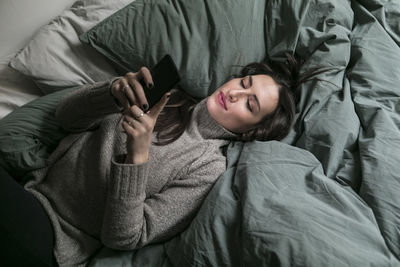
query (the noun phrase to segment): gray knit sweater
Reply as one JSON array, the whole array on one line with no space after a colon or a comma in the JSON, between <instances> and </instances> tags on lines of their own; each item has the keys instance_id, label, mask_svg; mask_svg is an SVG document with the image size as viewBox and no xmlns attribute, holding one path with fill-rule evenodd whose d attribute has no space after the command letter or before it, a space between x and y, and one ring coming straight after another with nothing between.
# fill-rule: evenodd
<instances>
[{"instance_id":1,"label":"gray knit sweater","mask_svg":"<svg viewBox=\"0 0 400 267\"><path fill-rule=\"evenodd\" d=\"M89 259L104 245L115 249L128 250L139 248L147 244L166 240L179 233L190 223L205 197L217 179L226 170L226 160L220 148L236 135L227 131L212 119L207 110L205 100L196 105L188 128L178 140L166 146L151 146L149 162L139 165L123 164L119 156L126 154L125 140L126 136L122 131L120 110L109 93L110 81L86 86L71 93L61 101L56 113L64 128L74 132L64 138L49 158L48 167L33 172L35 179L26 184L26 189L36 196L49 214L55 233L55 256L60 266L79 266L87 264Z\"/></svg>"}]
</instances>

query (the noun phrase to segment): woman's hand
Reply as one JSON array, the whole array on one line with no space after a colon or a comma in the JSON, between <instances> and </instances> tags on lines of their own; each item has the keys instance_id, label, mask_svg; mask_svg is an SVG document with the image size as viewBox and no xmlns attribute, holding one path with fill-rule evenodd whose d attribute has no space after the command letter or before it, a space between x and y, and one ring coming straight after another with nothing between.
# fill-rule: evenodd
<instances>
[{"instance_id":1,"label":"woman's hand","mask_svg":"<svg viewBox=\"0 0 400 267\"><path fill-rule=\"evenodd\" d=\"M131 106L135 105L139 107L145 111L148 109L148 103L144 93L144 90L140 82L143 79L145 85L149 88L153 88L153 82L151 74L148 68L142 67L137 73L129 72L123 77L113 82L111 86L111 93L120 103L126 112Z\"/></svg>"},{"instance_id":2,"label":"woman's hand","mask_svg":"<svg viewBox=\"0 0 400 267\"><path fill-rule=\"evenodd\" d=\"M169 92L163 96L159 102L152 107L149 111L145 113L136 104L130 107L129 111L125 112L124 118L122 125L127 135L127 156L124 163L131 164L139 164L143 163L147 161L149 157L149 151L151 143L151 139L153 130L158 117L165 105L168 101L170 94Z\"/></svg>"}]
</instances>

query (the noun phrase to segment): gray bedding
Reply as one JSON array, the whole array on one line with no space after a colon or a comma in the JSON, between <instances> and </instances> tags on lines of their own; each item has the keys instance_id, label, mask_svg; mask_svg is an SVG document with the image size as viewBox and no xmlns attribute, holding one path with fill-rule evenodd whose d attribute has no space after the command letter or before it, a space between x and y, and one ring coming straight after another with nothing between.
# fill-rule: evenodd
<instances>
[{"instance_id":1,"label":"gray bedding","mask_svg":"<svg viewBox=\"0 0 400 267\"><path fill-rule=\"evenodd\" d=\"M309 1L271 0L265 2L264 38L267 56L274 58L288 50L297 52L307 58L305 67L324 66L332 69L319 77L328 81L315 81L305 84L302 88L295 127L284 142L270 142L234 143L228 149L229 168L214 187L194 221L186 231L166 243L153 245L134 252L121 253L105 249L92 261L92 266L122 265L129 266L400 266L400 101L400 1L360 0L356 1L336 0L327 1L319 0Z\"/></svg>"},{"instance_id":2,"label":"gray bedding","mask_svg":"<svg viewBox=\"0 0 400 267\"><path fill-rule=\"evenodd\" d=\"M230 23L239 16L240 9L224 9L220 7L236 4L242 8L249 8L241 14L257 14L257 20L229 29L230 34L239 36L255 23L258 30L263 29L263 34L257 34L248 42L265 43L265 51L255 51L257 55L264 54L271 58L281 58L285 51L295 52L305 58L305 69L317 66L329 68L319 79L304 84L301 89L294 128L283 142L265 142L233 143L227 148L228 168L215 185L191 225L181 234L164 243L151 245L138 250L121 252L103 248L92 260L90 266L175 266L400 266L400 37L400 2L395 0L259 0L243 5L243 0L222 1L170 0L162 3L163 10L172 9L171 13L183 12L179 21L191 20L184 10L198 10L196 18L205 23L212 21L215 28L219 25L240 25L240 20ZM8 156L24 168L7 165L10 169L26 171L42 166L45 158L37 158L37 153L19 151L30 147L9 145L9 132L21 137L20 127L27 129L28 124L19 119L32 113L45 123L49 118L54 125L46 123L45 128L58 126L48 109L36 113L30 111L49 104L54 109L58 97L50 95L3 119L0 124L0 150L3 160ZM185 44L184 54L177 56L182 62L200 57L211 70L218 70L218 57L225 55L232 45L214 31L204 30L212 35L212 42L204 46L207 57ZM36 138L36 130L21 139L40 145L40 149L56 144L63 133ZM155 0L143 1L137 0L128 6L133 10L157 4ZM211 79L201 90L208 93L216 77L226 76L225 72L210 75ZM209 10L215 3L230 16L218 16ZM151 20L151 12L143 12L139 20ZM122 23L132 26L136 17L128 17ZM197 23L192 23L188 35L195 33ZM170 22L176 18L163 17L160 22ZM45 149L43 154L47 157L51 149ZM184 3L190 5L190 9L184 9ZM196 9L196 2L203 8Z\"/></svg>"}]
</instances>

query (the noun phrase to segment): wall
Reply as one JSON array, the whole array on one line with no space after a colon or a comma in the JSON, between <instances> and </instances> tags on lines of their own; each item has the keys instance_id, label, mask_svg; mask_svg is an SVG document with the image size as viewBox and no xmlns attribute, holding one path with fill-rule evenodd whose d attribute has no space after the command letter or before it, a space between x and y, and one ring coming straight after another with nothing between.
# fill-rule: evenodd
<instances>
[{"instance_id":1,"label":"wall","mask_svg":"<svg viewBox=\"0 0 400 267\"><path fill-rule=\"evenodd\" d=\"M24 46L31 39L41 26L45 25L64 10L72 5L75 0L0 0L0 64L6 64L16 52Z\"/></svg>"}]
</instances>

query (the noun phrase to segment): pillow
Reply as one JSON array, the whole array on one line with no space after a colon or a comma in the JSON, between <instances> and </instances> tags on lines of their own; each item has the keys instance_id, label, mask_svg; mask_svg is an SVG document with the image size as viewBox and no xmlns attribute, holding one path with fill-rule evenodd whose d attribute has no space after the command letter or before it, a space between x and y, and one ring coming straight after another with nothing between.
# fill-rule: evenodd
<instances>
[{"instance_id":1,"label":"pillow","mask_svg":"<svg viewBox=\"0 0 400 267\"><path fill-rule=\"evenodd\" d=\"M251 62L265 60L264 23L265 1L255 1L175 0L167 1L145 0L138 0L130 4L95 26L91 30L80 36L81 41L90 45L109 59L121 74L127 71L139 69L142 65L152 67L166 54L170 54L176 63L181 76L180 86L190 94L196 97L204 97L210 94L233 74L239 73L239 68L235 65L244 65Z\"/></svg>"},{"instance_id":2,"label":"pillow","mask_svg":"<svg viewBox=\"0 0 400 267\"><path fill-rule=\"evenodd\" d=\"M75 2L69 10L64 11L61 15L39 30L38 34L11 60L9 66L32 78L45 94L73 86L105 80L116 75L115 71L111 66L104 58L100 57L98 53L84 45L79 41L78 36L89 29L102 20L127 4L132 0L83 0Z\"/></svg>"},{"instance_id":3,"label":"pillow","mask_svg":"<svg viewBox=\"0 0 400 267\"><path fill-rule=\"evenodd\" d=\"M74 88L69 88L36 99L16 110L10 113L0 121L0 166L4 168L10 175L20 182L23 180L24 175L28 172L45 166L46 160L50 154L56 147L58 143L67 133L61 127L54 115L58 103L62 96Z\"/></svg>"}]
</instances>

